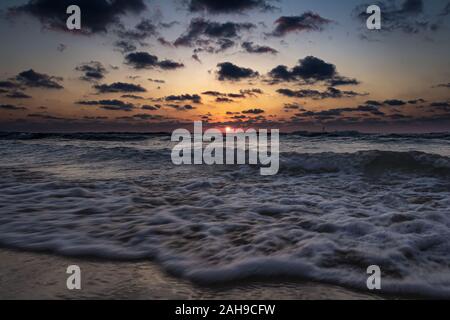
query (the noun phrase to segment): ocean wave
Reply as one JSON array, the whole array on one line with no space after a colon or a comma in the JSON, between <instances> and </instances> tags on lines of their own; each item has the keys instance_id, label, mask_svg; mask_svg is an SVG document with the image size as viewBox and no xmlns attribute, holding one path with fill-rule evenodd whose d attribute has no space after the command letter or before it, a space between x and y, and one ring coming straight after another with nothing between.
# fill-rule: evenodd
<instances>
[{"instance_id":1,"label":"ocean wave","mask_svg":"<svg viewBox=\"0 0 450 320\"><path fill-rule=\"evenodd\" d=\"M395 171L414 174L450 175L450 158L443 156L414 151L408 152L397 152L373 150L371 151L362 151L354 153L319 153L313 154L291 153L282 153L280 161L281 165L281 172L298 173L314 173L347 172L358 171L370 174L380 174Z\"/></svg>"},{"instance_id":2,"label":"ocean wave","mask_svg":"<svg viewBox=\"0 0 450 320\"><path fill-rule=\"evenodd\" d=\"M252 166L173 166L170 161L170 149L141 150L124 143L53 144L55 143L17 143L7 142L0 147L2 162L0 170L0 246L69 255L125 260L148 259L154 261L173 274L204 285L239 281L245 279L286 277L326 282L361 289L366 289L366 270L369 265L380 265L382 272L382 292L450 298L450 209L449 157L417 152L364 151L353 153L326 153L308 154L292 152L281 153L281 171L277 176L261 177Z\"/></svg>"}]
</instances>

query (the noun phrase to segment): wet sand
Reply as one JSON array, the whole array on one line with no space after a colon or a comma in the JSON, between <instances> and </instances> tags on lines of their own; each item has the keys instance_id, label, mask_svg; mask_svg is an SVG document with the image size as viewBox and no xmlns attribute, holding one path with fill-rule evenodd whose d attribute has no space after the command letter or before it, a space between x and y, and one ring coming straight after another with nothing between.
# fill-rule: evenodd
<instances>
[{"instance_id":1,"label":"wet sand","mask_svg":"<svg viewBox=\"0 0 450 320\"><path fill-rule=\"evenodd\" d=\"M226 286L206 287L201 287L194 285L190 282L170 276L153 263L145 261L139 262L124 262L71 258L47 254L25 252L0 249L0 299L130 299L149 300L158 299L162 300L175 299L283 299L305 299L309 300L324 299L380 299L379 296L357 292L335 286L306 282L252 282L232 284ZM82 289L70 291L66 287L66 270L69 265L79 265L82 273Z\"/></svg>"}]
</instances>

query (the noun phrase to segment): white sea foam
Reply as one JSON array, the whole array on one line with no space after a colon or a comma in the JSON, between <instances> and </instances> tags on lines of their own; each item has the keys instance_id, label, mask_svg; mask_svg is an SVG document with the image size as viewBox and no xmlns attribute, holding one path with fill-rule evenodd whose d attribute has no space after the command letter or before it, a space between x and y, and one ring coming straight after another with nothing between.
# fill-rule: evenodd
<instances>
[{"instance_id":1,"label":"white sea foam","mask_svg":"<svg viewBox=\"0 0 450 320\"><path fill-rule=\"evenodd\" d=\"M0 245L31 250L44 250L66 255L82 255L125 260L152 259L176 275L203 284L233 281L250 278L289 277L327 282L364 289L366 281L366 267L375 264L382 268L382 292L445 297L450 297L450 159L443 155L414 152L372 151L301 153L294 141L288 141L295 146L282 152L280 174L272 177L259 177L258 169L251 166L198 166L176 167L171 164L169 142L159 138L130 145L129 141L110 142L86 140L42 139L35 141L4 141L0 147Z\"/></svg>"}]
</instances>

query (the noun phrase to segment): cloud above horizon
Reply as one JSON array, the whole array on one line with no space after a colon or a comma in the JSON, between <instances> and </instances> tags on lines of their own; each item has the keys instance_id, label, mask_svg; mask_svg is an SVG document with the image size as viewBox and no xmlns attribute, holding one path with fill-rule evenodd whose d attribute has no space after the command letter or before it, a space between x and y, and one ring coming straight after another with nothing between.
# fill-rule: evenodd
<instances>
[{"instance_id":1,"label":"cloud above horizon","mask_svg":"<svg viewBox=\"0 0 450 320\"><path fill-rule=\"evenodd\" d=\"M101 0L29 0L26 4L9 8L8 15L18 15L25 14L37 18L46 29L70 32L66 26L67 15L65 10L71 5L77 5L83 9L83 33L88 34L103 33L107 32L110 27L120 23L122 17L128 14L137 14L145 11L147 7L144 0L129 0L125 1L113 0L115 1Z\"/></svg>"}]
</instances>

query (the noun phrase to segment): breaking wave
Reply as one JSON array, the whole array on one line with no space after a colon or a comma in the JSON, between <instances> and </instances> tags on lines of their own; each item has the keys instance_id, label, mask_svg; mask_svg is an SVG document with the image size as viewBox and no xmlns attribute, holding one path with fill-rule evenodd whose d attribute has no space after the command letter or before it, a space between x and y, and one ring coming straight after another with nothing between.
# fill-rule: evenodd
<instances>
[{"instance_id":1,"label":"breaking wave","mask_svg":"<svg viewBox=\"0 0 450 320\"><path fill-rule=\"evenodd\" d=\"M380 265L382 272L382 292L450 298L450 157L414 151L357 151L350 153L321 152L306 153L290 150L282 152L280 158L281 170L277 176L262 177L252 166L173 166L170 161L170 150L166 137L155 137L143 141L97 142L84 139L62 143L43 139L37 140L4 141L0 147L0 244L4 247L53 252L59 254L127 260L148 259L156 262L173 274L200 284L231 282L243 279L285 277L326 282L361 289L366 289L366 268L371 265Z\"/></svg>"}]
</instances>

